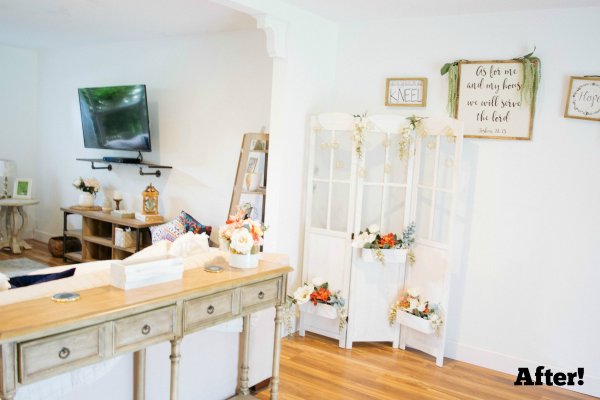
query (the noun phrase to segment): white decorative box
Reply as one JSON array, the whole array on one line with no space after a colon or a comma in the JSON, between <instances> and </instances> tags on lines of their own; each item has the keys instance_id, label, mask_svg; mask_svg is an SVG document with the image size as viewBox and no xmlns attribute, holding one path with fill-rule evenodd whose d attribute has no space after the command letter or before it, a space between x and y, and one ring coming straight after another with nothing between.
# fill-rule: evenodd
<instances>
[{"instance_id":1,"label":"white decorative box","mask_svg":"<svg viewBox=\"0 0 600 400\"><path fill-rule=\"evenodd\" d=\"M308 302L300 305L300 310L309 314L314 314L324 318L333 319L337 319L337 310L333 306L323 303L319 303L315 306L312 302Z\"/></svg>"},{"instance_id":2,"label":"white decorative box","mask_svg":"<svg viewBox=\"0 0 600 400\"><path fill-rule=\"evenodd\" d=\"M435 332L435 330L432 326L431 321L416 316L400 310L398 310L397 317L397 321L400 325L416 330L425 334L431 334Z\"/></svg>"},{"instance_id":3,"label":"white decorative box","mask_svg":"<svg viewBox=\"0 0 600 400\"><path fill-rule=\"evenodd\" d=\"M383 249L379 251L381 251L384 256L384 263L405 263L407 256L407 249ZM363 248L362 249L361 257L363 261L368 262L379 262L374 254L376 250Z\"/></svg>"},{"instance_id":4,"label":"white decorative box","mask_svg":"<svg viewBox=\"0 0 600 400\"><path fill-rule=\"evenodd\" d=\"M112 262L111 267L110 281L111 285L124 290L133 289L181 279L183 274L184 266L182 257L161 256L131 261L124 260Z\"/></svg>"}]
</instances>

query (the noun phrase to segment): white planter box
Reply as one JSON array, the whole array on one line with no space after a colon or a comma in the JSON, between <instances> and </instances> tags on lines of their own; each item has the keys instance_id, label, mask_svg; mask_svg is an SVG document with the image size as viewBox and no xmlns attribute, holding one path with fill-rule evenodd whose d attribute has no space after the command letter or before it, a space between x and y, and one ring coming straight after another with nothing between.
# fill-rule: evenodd
<instances>
[{"instance_id":1,"label":"white planter box","mask_svg":"<svg viewBox=\"0 0 600 400\"><path fill-rule=\"evenodd\" d=\"M241 268L245 269L258 267L259 258L259 254L250 254L244 255L229 253L229 265L236 268Z\"/></svg>"},{"instance_id":2,"label":"white planter box","mask_svg":"<svg viewBox=\"0 0 600 400\"><path fill-rule=\"evenodd\" d=\"M431 334L435 332L435 330L432 326L430 321L416 316L400 310L398 310L397 317L397 322L401 325L418 331L427 334Z\"/></svg>"},{"instance_id":3,"label":"white planter box","mask_svg":"<svg viewBox=\"0 0 600 400\"><path fill-rule=\"evenodd\" d=\"M405 263L407 256L407 249L382 249L381 251L384 256L384 263ZM371 249L363 248L361 255L362 260L366 262L379 262L375 255L375 250Z\"/></svg>"},{"instance_id":4,"label":"white planter box","mask_svg":"<svg viewBox=\"0 0 600 400\"><path fill-rule=\"evenodd\" d=\"M301 312L305 312L305 313L317 315L325 318L332 319L337 319L337 311L334 307L327 304L317 303L316 307L312 302L308 302L303 304L299 306Z\"/></svg>"}]
</instances>

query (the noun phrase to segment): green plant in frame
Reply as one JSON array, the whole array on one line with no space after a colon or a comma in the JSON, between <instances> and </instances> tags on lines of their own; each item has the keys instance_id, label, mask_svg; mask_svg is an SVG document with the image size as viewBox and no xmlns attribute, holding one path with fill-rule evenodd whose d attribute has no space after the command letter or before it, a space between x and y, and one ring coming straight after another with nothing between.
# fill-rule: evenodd
<instances>
[{"instance_id":1,"label":"green plant in frame","mask_svg":"<svg viewBox=\"0 0 600 400\"><path fill-rule=\"evenodd\" d=\"M20 196L26 196L28 193L29 186L29 182L27 181L19 181L17 184L17 195Z\"/></svg>"}]
</instances>

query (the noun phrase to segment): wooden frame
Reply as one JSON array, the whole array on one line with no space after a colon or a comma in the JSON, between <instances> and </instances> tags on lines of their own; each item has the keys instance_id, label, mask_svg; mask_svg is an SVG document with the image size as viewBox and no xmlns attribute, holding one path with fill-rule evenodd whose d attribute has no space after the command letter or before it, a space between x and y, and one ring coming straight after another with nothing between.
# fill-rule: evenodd
<instances>
[{"instance_id":1,"label":"wooden frame","mask_svg":"<svg viewBox=\"0 0 600 400\"><path fill-rule=\"evenodd\" d=\"M533 125L535 110L533 104L529 104L529 120L527 136L506 136L488 135L468 134L467 125L465 122L465 133L464 138L500 139L501 140L531 140L533 131ZM462 65L469 64L510 64L508 63L518 64L522 69L523 65L522 61L514 60L480 60L478 61L460 61L459 63L457 85L457 103L456 118L463 121L460 117L460 107L461 95L460 90L462 77Z\"/></svg>"},{"instance_id":2,"label":"wooden frame","mask_svg":"<svg viewBox=\"0 0 600 400\"><path fill-rule=\"evenodd\" d=\"M570 78L565 107L564 117L567 118L596 121L600 121L600 76L571 76ZM591 100L596 102L595 107L589 111L578 109L579 106L576 102L575 96L576 96L581 88L590 85L594 86L595 93L592 94L593 98L595 99ZM592 83L587 82L574 86L574 80L585 81L592 81ZM570 110L570 106L572 103L575 110ZM575 93L573 93L573 89L575 89Z\"/></svg>"},{"instance_id":3,"label":"wooden frame","mask_svg":"<svg viewBox=\"0 0 600 400\"><path fill-rule=\"evenodd\" d=\"M425 107L427 98L427 78L422 77L420 78L387 78L386 83L385 106L404 107ZM421 82L421 88L422 94L420 102L410 102L398 103L390 101L390 84L394 81L417 81Z\"/></svg>"},{"instance_id":4,"label":"wooden frame","mask_svg":"<svg viewBox=\"0 0 600 400\"><path fill-rule=\"evenodd\" d=\"M32 179L17 178L14 182L13 198L18 199L31 199L32 185ZM23 193L23 189L25 190Z\"/></svg>"}]
</instances>

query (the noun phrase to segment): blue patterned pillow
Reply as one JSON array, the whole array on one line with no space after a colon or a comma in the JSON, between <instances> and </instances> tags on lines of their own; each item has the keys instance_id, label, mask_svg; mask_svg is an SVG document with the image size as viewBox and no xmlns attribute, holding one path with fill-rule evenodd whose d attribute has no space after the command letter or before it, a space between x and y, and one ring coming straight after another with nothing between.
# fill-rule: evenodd
<instances>
[{"instance_id":1,"label":"blue patterned pillow","mask_svg":"<svg viewBox=\"0 0 600 400\"><path fill-rule=\"evenodd\" d=\"M204 225L199 222L186 212L182 210L178 218L183 223L186 232L193 232L194 234L198 234L205 233L210 237L212 230L211 226Z\"/></svg>"},{"instance_id":2,"label":"blue patterned pillow","mask_svg":"<svg viewBox=\"0 0 600 400\"><path fill-rule=\"evenodd\" d=\"M171 221L161 225L150 227L152 238L152 242L153 244L163 240L167 240L173 242L177 238L185 233L185 227L179 217Z\"/></svg>"}]
</instances>

